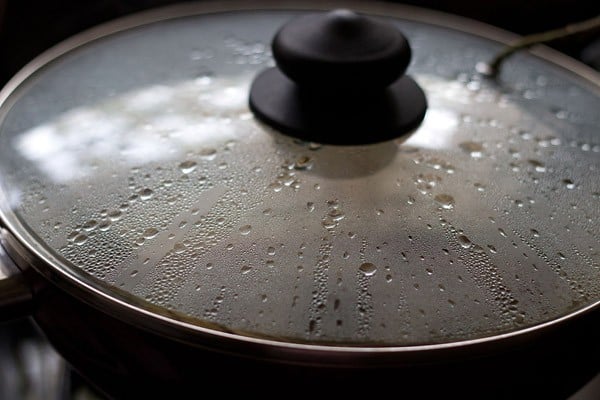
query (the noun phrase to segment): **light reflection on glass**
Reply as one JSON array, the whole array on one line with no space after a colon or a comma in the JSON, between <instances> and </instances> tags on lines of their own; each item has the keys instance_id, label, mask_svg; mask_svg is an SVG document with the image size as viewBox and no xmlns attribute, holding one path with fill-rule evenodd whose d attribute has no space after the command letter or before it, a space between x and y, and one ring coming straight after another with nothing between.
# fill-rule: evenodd
<instances>
[{"instance_id":1,"label":"light reflection on glass","mask_svg":"<svg viewBox=\"0 0 600 400\"><path fill-rule=\"evenodd\" d=\"M428 98L429 106L424 120L414 133L404 142L408 146L412 146L416 148L439 149L447 148L451 145L453 138L457 133L457 129L460 117L456 111L456 104L469 104L472 100L472 95L461 83L454 81L447 81L436 78L421 75L416 77L419 83L426 91ZM455 107L448 107L443 103L449 102Z\"/></svg>"},{"instance_id":2,"label":"light reflection on glass","mask_svg":"<svg viewBox=\"0 0 600 400\"><path fill-rule=\"evenodd\" d=\"M215 146L215 141L224 142L240 135L248 135L253 125L248 123L245 117L248 113L247 99L250 76L241 76L234 78L198 78L171 86L155 85L114 97L102 103L74 109L19 135L15 145L18 151L34 164L55 183L63 183L84 177L103 166L115 168L120 165L125 167L176 158L203 145ZM465 86L455 81L447 81L419 75L418 80L428 94L430 106L422 124L404 143L415 148L436 149L445 149L452 146L459 126L460 118L456 107L450 107L446 104L462 104L467 107L474 102L473 95Z\"/></svg>"},{"instance_id":3,"label":"light reflection on glass","mask_svg":"<svg viewBox=\"0 0 600 400\"><path fill-rule=\"evenodd\" d=\"M435 149L448 148L456 131L458 124L458 117L455 112L445 109L429 109L423 122L414 134L407 139L404 143L409 146L424 148Z\"/></svg>"},{"instance_id":4,"label":"light reflection on glass","mask_svg":"<svg viewBox=\"0 0 600 400\"><path fill-rule=\"evenodd\" d=\"M234 79L204 80L187 81L173 86L156 85L122 95L96 105L77 108L60 115L44 124L31 129L18 136L15 143L16 150L33 163L54 183L64 183L87 176L100 165L112 166L119 165L130 166L136 164L172 159L205 143L231 140L240 129L231 118L236 115L247 112L246 97L249 78L242 77Z\"/></svg>"}]
</instances>

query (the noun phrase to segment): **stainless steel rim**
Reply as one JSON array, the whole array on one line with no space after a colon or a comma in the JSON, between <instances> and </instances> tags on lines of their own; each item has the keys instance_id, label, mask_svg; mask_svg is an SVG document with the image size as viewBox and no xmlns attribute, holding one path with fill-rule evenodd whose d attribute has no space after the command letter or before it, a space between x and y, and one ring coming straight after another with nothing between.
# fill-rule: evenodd
<instances>
[{"instance_id":1,"label":"stainless steel rim","mask_svg":"<svg viewBox=\"0 0 600 400\"><path fill-rule=\"evenodd\" d=\"M60 288L91 306L136 326L181 342L210 347L214 350L287 362L343 366L349 359L360 360L360 366L432 360L463 353L466 348L471 352L488 351L512 343L526 341L600 308L600 300L586 307L556 319L517 331L477 339L428 345L377 347L373 346L349 347L286 342L252 337L193 324L189 318L162 310L153 311L135 302L132 296L124 294L119 297L104 290L101 283L87 282L68 268L61 267L62 260L40 246L36 246L15 214L0 209L0 224L6 228L4 242L8 253L24 268L32 267ZM150 23L187 16L250 10L323 10L339 7L349 8L374 15L384 15L410 21L421 22L470 34L504 44L512 41L518 36L488 25L465 18L410 6L364 1L321 1L317 2L297 1L266 1L256 2L232 1L218 1L205 3L186 3L144 12L118 19L83 32L51 48L29 63L7 83L0 94L0 122L10 105L11 94L32 75L46 65L64 54L90 42L121 31ZM539 46L531 51L536 56L573 73L600 93L600 73L558 52L544 46ZM6 201L0 192L0 201Z\"/></svg>"}]
</instances>

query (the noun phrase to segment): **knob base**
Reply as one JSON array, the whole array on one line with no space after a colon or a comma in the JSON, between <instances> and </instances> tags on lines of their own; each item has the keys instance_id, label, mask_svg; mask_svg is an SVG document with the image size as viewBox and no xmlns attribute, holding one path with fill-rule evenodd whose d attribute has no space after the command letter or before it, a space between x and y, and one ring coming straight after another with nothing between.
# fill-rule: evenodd
<instances>
[{"instance_id":1,"label":"knob base","mask_svg":"<svg viewBox=\"0 0 600 400\"><path fill-rule=\"evenodd\" d=\"M249 104L252 111L260 120L286 134L305 141L342 145L355 145L375 143L395 139L411 132L422 122L426 112L427 104L424 92L411 77L404 75L375 96L369 94L335 97L325 96L301 90L295 83L288 78L277 68L270 68L259 74L253 82L250 92Z\"/></svg>"}]
</instances>

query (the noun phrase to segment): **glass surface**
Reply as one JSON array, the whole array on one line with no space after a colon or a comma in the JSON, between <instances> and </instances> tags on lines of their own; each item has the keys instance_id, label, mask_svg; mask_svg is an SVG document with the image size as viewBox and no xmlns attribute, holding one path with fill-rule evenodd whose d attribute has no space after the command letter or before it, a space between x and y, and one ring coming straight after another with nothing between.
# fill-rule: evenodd
<instances>
[{"instance_id":1,"label":"glass surface","mask_svg":"<svg viewBox=\"0 0 600 400\"><path fill-rule=\"evenodd\" d=\"M509 59L497 83L477 76L474 64L487 59L501 46L485 39L419 22L394 21L410 40L414 56L407 72L424 88L430 105L423 123L409 138L366 146L344 147L301 142L282 135L257 121L247 107L248 88L254 75L273 63L268 45L277 28L297 12L234 12L169 20L110 35L67 53L32 75L5 104L0 133L0 168L5 214L19 219L47 250L66 260L64 266L89 281L98 280L149 303L193 317L196 323L248 335L311 343L406 345L445 343L515 331L565 315L600 300L599 237L600 99L597 88L562 69L525 53Z\"/></svg>"}]
</instances>

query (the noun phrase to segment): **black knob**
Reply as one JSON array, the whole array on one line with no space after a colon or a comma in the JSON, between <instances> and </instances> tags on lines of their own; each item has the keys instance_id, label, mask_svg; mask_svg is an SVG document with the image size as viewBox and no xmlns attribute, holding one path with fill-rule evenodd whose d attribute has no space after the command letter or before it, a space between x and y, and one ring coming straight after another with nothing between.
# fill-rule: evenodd
<instances>
[{"instance_id":1,"label":"black knob","mask_svg":"<svg viewBox=\"0 0 600 400\"><path fill-rule=\"evenodd\" d=\"M327 13L306 15L286 24L275 36L272 46L273 55L278 66L282 72L297 84L304 88L340 90L382 90L400 77L405 71L411 57L411 51L407 41L400 31L382 21L361 16L351 11L342 9Z\"/></svg>"},{"instance_id":2,"label":"black knob","mask_svg":"<svg viewBox=\"0 0 600 400\"><path fill-rule=\"evenodd\" d=\"M273 40L272 49L277 66L262 72L253 82L250 94L250 107L259 119L287 134L306 140L334 144L360 144L373 143L398 137L411 131L419 125L425 115L426 101L424 93L410 77L403 75L410 61L411 51L408 41L396 27L385 21L360 15L351 11L342 9L329 12L303 15L287 23L278 31Z\"/></svg>"}]
</instances>

